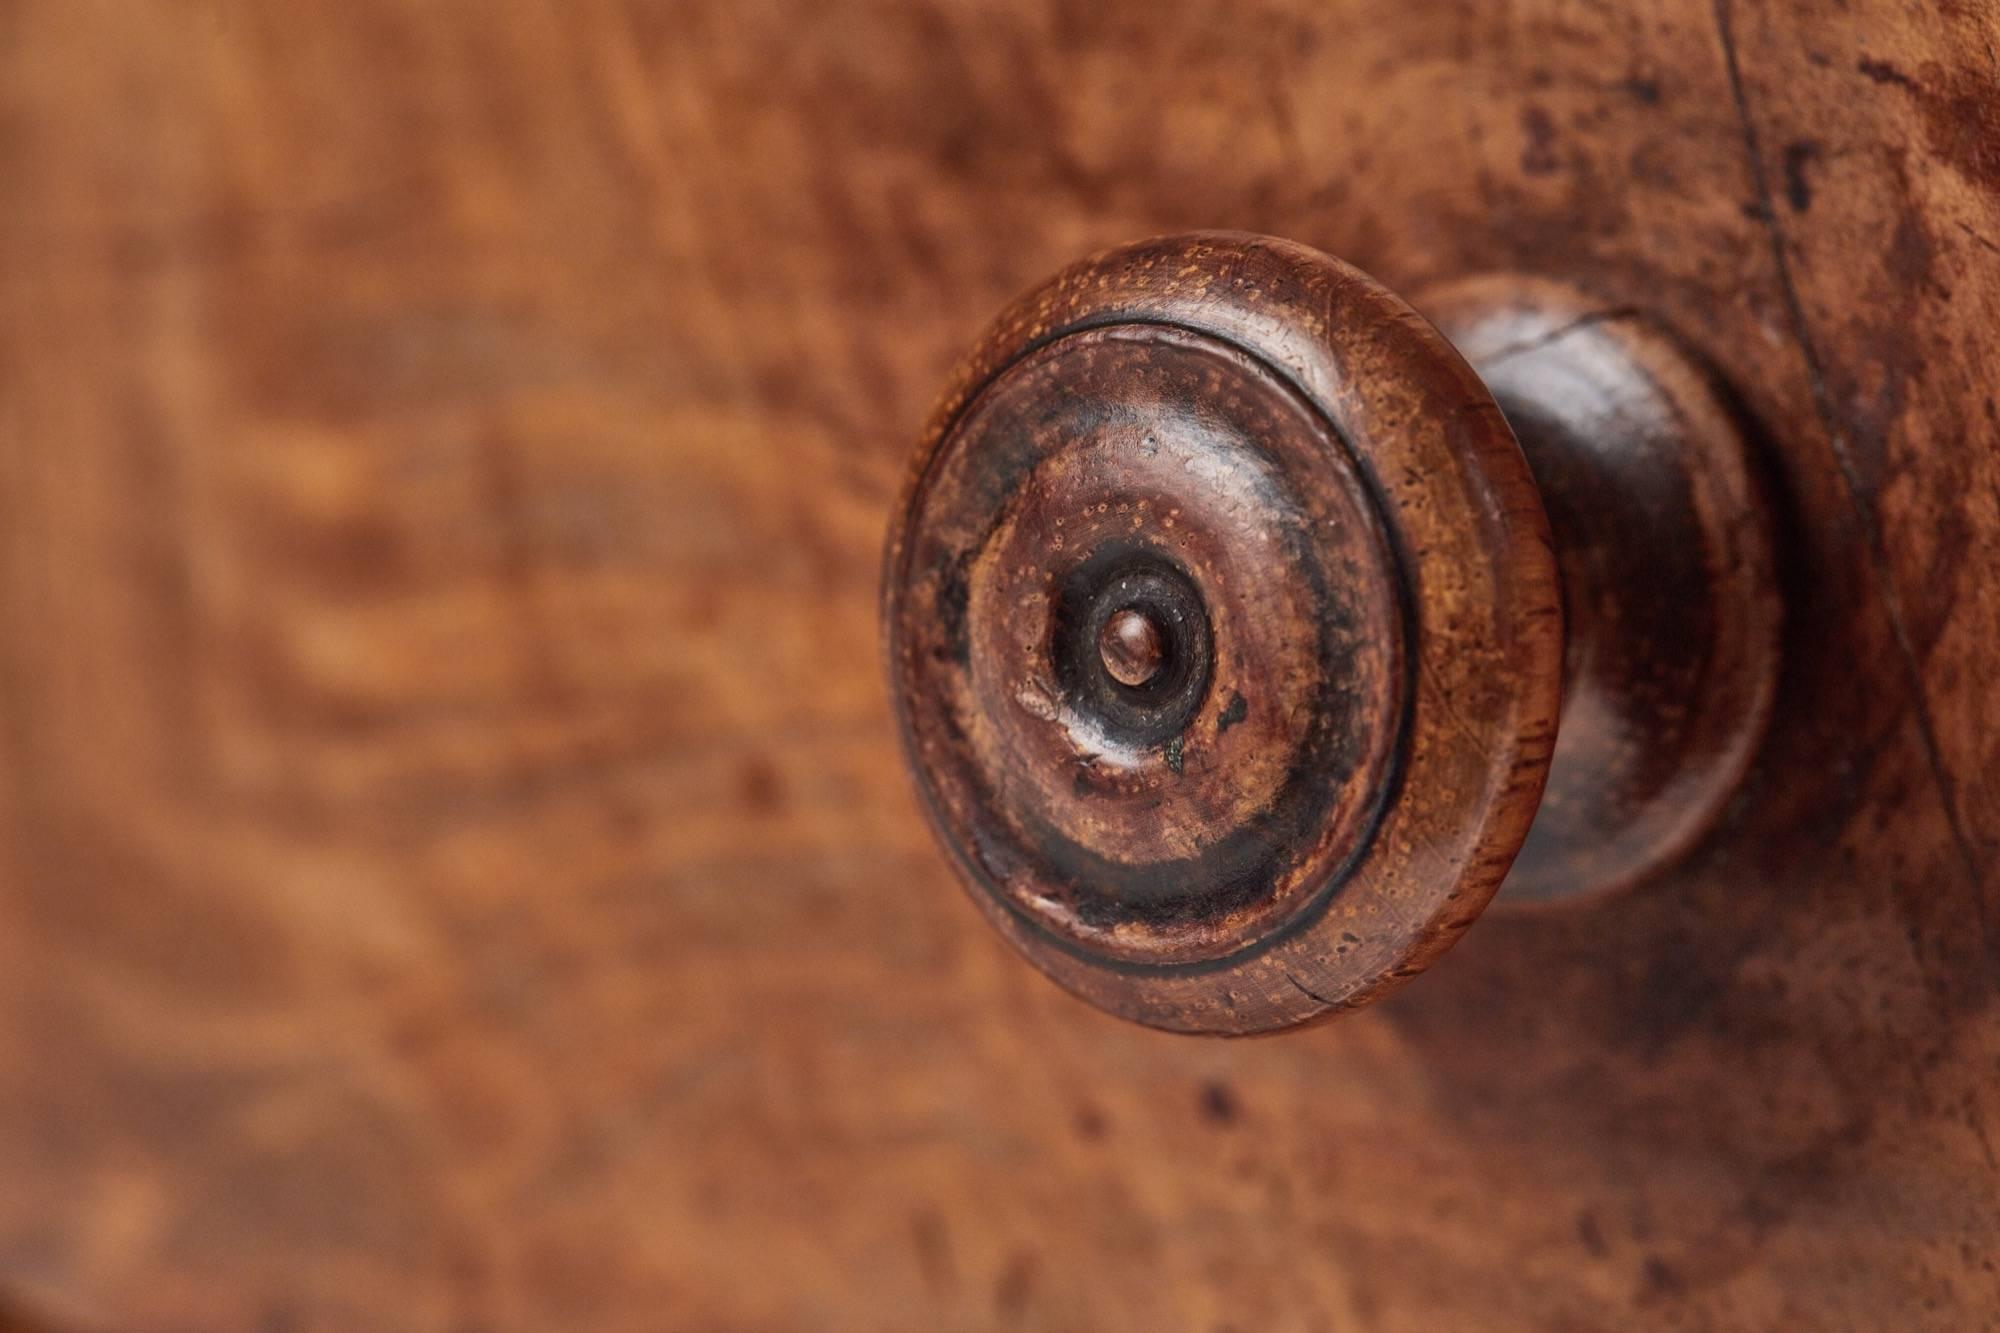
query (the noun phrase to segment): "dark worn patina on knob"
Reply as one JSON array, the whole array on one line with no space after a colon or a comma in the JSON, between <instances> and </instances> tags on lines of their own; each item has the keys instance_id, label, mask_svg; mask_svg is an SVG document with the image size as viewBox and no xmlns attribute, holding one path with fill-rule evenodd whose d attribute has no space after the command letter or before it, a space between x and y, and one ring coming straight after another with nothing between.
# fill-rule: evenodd
<instances>
[{"instance_id":1,"label":"dark worn patina on knob","mask_svg":"<svg viewBox=\"0 0 2000 1333\"><path fill-rule=\"evenodd\" d=\"M1075 265L1006 311L962 368L930 424L889 542L883 594L889 673L904 745L931 823L982 910L1030 959L1062 984L1110 1011L1168 1029L1240 1033L1282 1027L1373 999L1441 953L1493 897L1530 832L1556 740L1567 646L1574 675L1602 657L1602 636L1564 634L1565 576L1535 473L1493 395L1448 339L1395 295L1348 265L1305 247L1261 237L1205 233L1141 243ZM1685 764L1665 764L1665 829L1585 870L1597 889L1687 841L1689 789L1732 784L1748 754L1732 751L1689 780ZM1600 817L1586 784L1631 776L1616 727L1601 728L1574 799L1586 831ZM1465 297L1467 327L1532 366L1541 305L1508 324L1480 321L1484 298ZM1705 657L1691 686L1676 669L1659 675L1671 712L1708 687ZM1762 547L1750 553L1691 546L1696 581ZM1597 403L1599 427L1636 402L1620 380ZM1596 592L1602 560L1591 556L1567 586ZM1731 706L1753 719L1766 696L1753 682ZM1662 518L1669 539L1687 536L1677 510ZM1587 608L1579 624L1612 623Z\"/></svg>"}]
</instances>

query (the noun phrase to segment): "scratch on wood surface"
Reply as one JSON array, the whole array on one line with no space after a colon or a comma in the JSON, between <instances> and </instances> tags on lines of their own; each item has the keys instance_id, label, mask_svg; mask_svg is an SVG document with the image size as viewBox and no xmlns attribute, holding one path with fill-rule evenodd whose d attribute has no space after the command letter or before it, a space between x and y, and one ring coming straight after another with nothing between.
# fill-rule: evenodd
<instances>
[{"instance_id":1,"label":"scratch on wood surface","mask_svg":"<svg viewBox=\"0 0 2000 1333\"><path fill-rule=\"evenodd\" d=\"M1960 863L1972 887L1989 956L2000 960L2000 948L1986 895L1979 861L1964 823L1955 784L1943 758L1924 683L1871 498L1866 495L1853 457L1850 432L1828 389L1823 364L1793 278L1786 240L1773 197L1758 131L1750 109L1732 29L1732 0L1712 0L1713 14L1758 205L1756 215L1768 237L1779 293L1807 374L1811 395L1841 478L1848 505L1862 533L1873 579L1891 629L1930 778L1936 786Z\"/></svg>"}]
</instances>

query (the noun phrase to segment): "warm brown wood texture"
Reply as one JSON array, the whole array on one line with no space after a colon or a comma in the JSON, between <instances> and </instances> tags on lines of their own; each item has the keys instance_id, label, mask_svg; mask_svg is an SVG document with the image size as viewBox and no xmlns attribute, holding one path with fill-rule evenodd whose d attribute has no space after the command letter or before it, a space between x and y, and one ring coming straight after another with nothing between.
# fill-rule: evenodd
<instances>
[{"instance_id":1,"label":"warm brown wood texture","mask_svg":"<svg viewBox=\"0 0 2000 1333\"><path fill-rule=\"evenodd\" d=\"M0 802L0 1281L27 1323L60 1332L362 1330L1981 1328L2000 1306L2000 1014L1995 1013L2000 744L1988 701L2000 662L1996 21L1986 5L1663 3L1651 8L1478 0L881 4L8 0L0 5ZM1212 225L1287 235L1346 257L1402 292L1492 269L1543 274L1644 309L1729 375L1765 442L1782 513L1787 666L1768 743L1723 825L1678 872L1619 902L1481 923L1442 966L1376 1010L1281 1040L1221 1044L1147 1032L1089 1010L1020 964L955 890L899 773L875 639L879 542L911 439L954 358L1005 300L1077 255L1139 236Z\"/></svg>"}]
</instances>

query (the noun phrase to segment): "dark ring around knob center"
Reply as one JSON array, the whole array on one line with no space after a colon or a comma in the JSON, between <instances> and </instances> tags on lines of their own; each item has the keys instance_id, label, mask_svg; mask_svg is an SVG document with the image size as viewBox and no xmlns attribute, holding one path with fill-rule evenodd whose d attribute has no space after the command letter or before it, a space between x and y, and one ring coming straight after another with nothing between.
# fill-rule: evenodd
<instances>
[{"instance_id":1,"label":"dark ring around knob center","mask_svg":"<svg viewBox=\"0 0 2000 1333\"><path fill-rule=\"evenodd\" d=\"M1068 573L1056 600L1052 641L1054 675L1067 703L1102 728L1108 741L1134 747L1162 745L1183 731L1202 707L1213 670L1212 632L1203 598L1186 572L1157 551L1116 542L1098 549ZM1113 652L1106 654L1107 636L1115 624L1150 641L1151 652L1122 659L1123 638L1111 639ZM1125 680L1113 665L1124 659L1144 668Z\"/></svg>"}]
</instances>

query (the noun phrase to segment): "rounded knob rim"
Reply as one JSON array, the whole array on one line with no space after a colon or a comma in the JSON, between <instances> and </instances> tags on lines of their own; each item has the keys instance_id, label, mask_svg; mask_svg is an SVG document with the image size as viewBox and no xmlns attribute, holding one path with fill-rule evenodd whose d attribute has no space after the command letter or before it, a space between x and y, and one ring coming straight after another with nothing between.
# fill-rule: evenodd
<instances>
[{"instance_id":1,"label":"rounded knob rim","mask_svg":"<svg viewBox=\"0 0 2000 1333\"><path fill-rule=\"evenodd\" d=\"M1525 461L1492 397L1448 342L1398 297L1349 265L1301 245L1246 235L1205 232L1127 245L1072 266L1005 311L961 367L930 422L891 529L883 578L885 646L898 726L930 820L987 917L1044 972L1103 1009L1171 1030L1240 1033L1284 1027L1375 999L1443 951L1490 900L1524 838L1545 779L1561 694L1561 601L1546 519ZM1037 782L993 782L982 809L945 775L1016 703L1052 650L1060 596L1036 601L1036 579L1054 585L1092 553L1039 562L1030 540L979 602L968 589L954 609L973 618L963 654L940 648L939 609L952 610L952 561L978 566L984 542L1021 533L1021 493L1000 485L986 536L945 542L935 498L953 485L972 496L963 453L969 430L994 459L1043 433L1044 461L1104 432L1052 407L1038 428L1030 403L1059 400L1086 357L1133 360L1153 358L1200 366L1164 377L1162 394L1242 396L1244 422L1298 496L1315 567L1340 567L1356 586L1358 676L1374 691L1346 720L1362 731L1361 789L1326 804L1261 898L1232 902L1172 938L1091 931L1036 908L1037 866L992 853L992 829L1023 823L1010 800ZM1218 571L1250 568L1231 549L1228 560L1186 561L1220 654L1248 642L1253 614L1232 622L1236 591ZM1076 470L1091 474L1108 515L1122 476L1137 476L1143 430ZM1256 605L1291 624L1290 638L1321 639L1327 605L1279 599ZM1211 672L1187 726L1216 728L1242 685ZM1306 448L1285 449L1317 430L1331 451L1316 472ZM1017 771L1043 777L1052 752L1030 747ZM1183 809L1173 815L1202 838L1219 831ZM1181 781L1188 757L1153 739ZM1123 392L1144 395L1145 375L1126 367ZM1231 541L1250 541L1251 522L1226 529Z\"/></svg>"}]
</instances>

